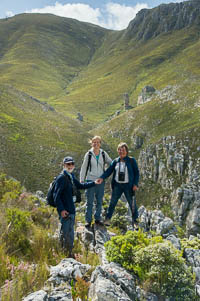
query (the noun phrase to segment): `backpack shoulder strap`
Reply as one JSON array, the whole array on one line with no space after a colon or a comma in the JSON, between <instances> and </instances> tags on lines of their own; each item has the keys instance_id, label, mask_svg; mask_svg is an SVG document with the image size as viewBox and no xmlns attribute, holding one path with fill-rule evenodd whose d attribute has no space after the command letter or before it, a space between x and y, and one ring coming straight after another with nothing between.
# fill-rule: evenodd
<instances>
[{"instance_id":1,"label":"backpack shoulder strap","mask_svg":"<svg viewBox=\"0 0 200 301\"><path fill-rule=\"evenodd\" d=\"M105 165L106 161L105 156L105 152L102 150L103 164L103 170L105 170Z\"/></svg>"},{"instance_id":2,"label":"backpack shoulder strap","mask_svg":"<svg viewBox=\"0 0 200 301\"><path fill-rule=\"evenodd\" d=\"M88 161L85 175L85 179L86 179L89 168L91 172L91 163L92 153L90 150L88 153Z\"/></svg>"}]
</instances>

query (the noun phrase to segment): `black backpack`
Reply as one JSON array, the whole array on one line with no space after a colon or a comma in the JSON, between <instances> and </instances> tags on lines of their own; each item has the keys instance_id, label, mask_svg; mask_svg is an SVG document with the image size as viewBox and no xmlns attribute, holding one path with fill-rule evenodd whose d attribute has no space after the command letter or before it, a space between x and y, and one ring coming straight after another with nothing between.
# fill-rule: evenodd
<instances>
[{"instance_id":1,"label":"black backpack","mask_svg":"<svg viewBox=\"0 0 200 301\"><path fill-rule=\"evenodd\" d=\"M53 196L56 182L57 178L58 177L54 177L54 179L50 184L47 194L46 200L47 204L55 208L56 208L56 205L54 201L54 197Z\"/></svg>"},{"instance_id":2,"label":"black backpack","mask_svg":"<svg viewBox=\"0 0 200 301\"><path fill-rule=\"evenodd\" d=\"M57 207L54 200L54 196L53 196L55 188L57 177L54 177L54 179L50 184L47 194L46 200L47 204L55 208ZM76 203L80 203L81 201L81 194L79 188L78 190L74 184L73 186L73 196L76 196ZM70 181L69 177L67 176L65 176L67 182Z\"/></svg>"}]
</instances>

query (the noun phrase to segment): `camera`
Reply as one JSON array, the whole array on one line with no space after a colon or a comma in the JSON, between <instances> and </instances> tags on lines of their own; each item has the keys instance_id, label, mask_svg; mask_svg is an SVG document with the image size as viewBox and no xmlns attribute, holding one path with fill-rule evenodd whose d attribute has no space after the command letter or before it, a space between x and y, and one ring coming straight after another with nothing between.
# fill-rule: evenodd
<instances>
[{"instance_id":1,"label":"camera","mask_svg":"<svg viewBox=\"0 0 200 301\"><path fill-rule=\"evenodd\" d=\"M121 182L125 181L125 172L123 172L119 171L118 176L118 180Z\"/></svg>"}]
</instances>

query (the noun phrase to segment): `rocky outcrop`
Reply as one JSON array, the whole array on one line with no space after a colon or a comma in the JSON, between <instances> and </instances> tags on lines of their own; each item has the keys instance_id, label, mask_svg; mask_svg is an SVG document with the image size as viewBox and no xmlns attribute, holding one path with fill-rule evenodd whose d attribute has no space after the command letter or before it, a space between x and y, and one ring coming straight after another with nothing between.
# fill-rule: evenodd
<instances>
[{"instance_id":1,"label":"rocky outcrop","mask_svg":"<svg viewBox=\"0 0 200 301\"><path fill-rule=\"evenodd\" d=\"M141 94L139 95L137 104L140 105L145 103L151 101L153 96L155 96L155 92L156 92L155 88L152 86L145 86L142 90Z\"/></svg>"},{"instance_id":2,"label":"rocky outcrop","mask_svg":"<svg viewBox=\"0 0 200 301\"><path fill-rule=\"evenodd\" d=\"M131 38L138 40L143 40L145 41L151 38L153 38L163 33L167 33L173 30L177 30L194 25L199 25L200 23L199 14L200 16L200 2L197 0L192 0L179 3L162 4L159 6L152 9L142 9L130 23L128 27L125 32L125 37L130 39Z\"/></svg>"},{"instance_id":3,"label":"rocky outcrop","mask_svg":"<svg viewBox=\"0 0 200 301\"><path fill-rule=\"evenodd\" d=\"M176 96L176 92L179 87L178 85L173 85L175 86L169 85L167 86L161 90L157 90L152 86L145 86L138 97L137 105L141 105L153 100L155 100L162 103L170 101L172 104L176 104L180 101L177 95Z\"/></svg>"},{"instance_id":4,"label":"rocky outcrop","mask_svg":"<svg viewBox=\"0 0 200 301\"><path fill-rule=\"evenodd\" d=\"M140 221L139 225L145 232L149 231L153 231L157 233L157 235L161 235L164 238L166 238L172 242L176 247L180 248L180 242L177 241L175 236L173 235L176 234L177 230L171 218L165 217L163 213L159 210L154 210L152 211L148 210L143 206L141 206L138 211L139 211L139 217Z\"/></svg>"},{"instance_id":5,"label":"rocky outcrop","mask_svg":"<svg viewBox=\"0 0 200 301\"><path fill-rule=\"evenodd\" d=\"M92 285L90 286L89 293L89 297L93 300L99 300L103 301L112 300L122 300L126 301L131 300L136 300L136 287L135 280L134 276L129 273L123 268L119 265L114 263L110 263L96 268L92 275L91 280Z\"/></svg>"},{"instance_id":6,"label":"rocky outcrop","mask_svg":"<svg viewBox=\"0 0 200 301\"><path fill-rule=\"evenodd\" d=\"M192 150L190 150L191 146L187 137L183 140L179 140L174 136L169 136L163 138L160 144L150 145L145 149L140 152L139 160L138 160L140 168L142 183L147 183L148 181L152 181L160 185L164 193L166 199L166 203L171 204L175 218L179 223L186 222L188 235L199 233L200 229L200 158L196 157L195 159L191 157Z\"/></svg>"},{"instance_id":7,"label":"rocky outcrop","mask_svg":"<svg viewBox=\"0 0 200 301\"><path fill-rule=\"evenodd\" d=\"M124 93L123 97L124 95L124 110L126 111L134 107L130 106L129 101L129 97L128 93Z\"/></svg>"},{"instance_id":8,"label":"rocky outcrop","mask_svg":"<svg viewBox=\"0 0 200 301\"><path fill-rule=\"evenodd\" d=\"M66 300L72 301L71 286L71 281L76 281L76 277L78 276L82 278L88 271L92 266L83 264L75 260L70 258L66 258L61 261L58 265L50 268L50 277L47 281L45 287L41 290L31 294L24 298L23 301L55 301L59 300L68 301Z\"/></svg>"},{"instance_id":9,"label":"rocky outcrop","mask_svg":"<svg viewBox=\"0 0 200 301\"><path fill-rule=\"evenodd\" d=\"M160 299L155 295L145 291L138 286L137 285L137 278L134 274L130 273L117 263L111 262L109 263L106 259L101 261L101 265L96 267L94 271L90 275L91 266L87 264L83 264L71 258L65 258L56 266L50 267L50 276L43 289L29 295L22 300L25 301L60 301L72 301L72 286L77 282L77 276L83 279L86 279L89 285L88 298L93 301L130 301L136 300L157 301ZM177 249L180 249L180 240L176 237L176 233L174 225L172 221L164 216L161 211L157 210L151 211L146 210L143 206L139 208L140 222L140 227L147 230L148 229L156 231L156 232L172 242ZM102 260L102 255L105 257L104 243L109 239L112 233L108 233L105 227L99 226L88 231L85 227L79 225L77 229L77 234L82 241L85 247L89 247L94 250L98 251ZM199 284L200 274L200 264L199 260L200 256L200 250L189 249L185 249L185 257L187 262L192 268L197 277L196 286L197 295L200 288Z\"/></svg>"}]
</instances>

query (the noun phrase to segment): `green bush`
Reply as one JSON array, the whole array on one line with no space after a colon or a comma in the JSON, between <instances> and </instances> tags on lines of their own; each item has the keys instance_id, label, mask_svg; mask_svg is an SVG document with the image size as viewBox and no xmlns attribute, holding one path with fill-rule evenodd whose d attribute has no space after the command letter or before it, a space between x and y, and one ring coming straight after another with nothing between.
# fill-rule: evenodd
<instances>
[{"instance_id":1,"label":"green bush","mask_svg":"<svg viewBox=\"0 0 200 301\"><path fill-rule=\"evenodd\" d=\"M194 289L194 278L190 268L187 267L184 260L181 256L181 252L175 249L170 242L164 242L161 236L149 238L141 231L135 232L128 231L126 235L113 237L105 245L107 257L109 261L113 261L118 263L128 270L138 275L139 282L140 282L144 289L161 296L179 298L184 295L186 300L195 300Z\"/></svg>"},{"instance_id":2,"label":"green bush","mask_svg":"<svg viewBox=\"0 0 200 301\"><path fill-rule=\"evenodd\" d=\"M9 253L21 253L25 255L30 247L29 235L31 227L30 220L29 222L30 213L28 212L23 211L17 208L12 208L14 209L6 209L6 214L7 226L8 224L7 230L4 234L4 239Z\"/></svg>"},{"instance_id":3,"label":"green bush","mask_svg":"<svg viewBox=\"0 0 200 301\"><path fill-rule=\"evenodd\" d=\"M133 271L134 266L135 262L135 254L138 249L146 247L150 242L149 240L144 233L140 230L138 231L129 231L123 236L121 235L112 237L111 240L105 243L106 253L108 260L111 261L117 262L119 263L128 270Z\"/></svg>"},{"instance_id":4,"label":"green bush","mask_svg":"<svg viewBox=\"0 0 200 301\"><path fill-rule=\"evenodd\" d=\"M181 248L183 252L185 250L183 249L189 248L196 249L200 249L200 239L196 237L195 237L191 240L190 240L186 238L181 239Z\"/></svg>"},{"instance_id":5,"label":"green bush","mask_svg":"<svg viewBox=\"0 0 200 301\"><path fill-rule=\"evenodd\" d=\"M170 242L162 242L154 245L150 245L146 247L139 250L135 255L135 259L136 265L134 269L138 274L141 282L143 283L143 287L147 290L164 297L175 297L178 301L183 295L186 300L195 300L194 287L194 280L193 275L190 269L185 265L185 261L181 256L179 251L174 248Z\"/></svg>"},{"instance_id":6,"label":"green bush","mask_svg":"<svg viewBox=\"0 0 200 301\"><path fill-rule=\"evenodd\" d=\"M20 195L21 192L22 194L23 189L20 183L20 182L17 181L12 179L7 179L6 175L4 174L0 174L0 201L2 202L6 202L8 198L9 199L11 198L13 199Z\"/></svg>"}]
</instances>

